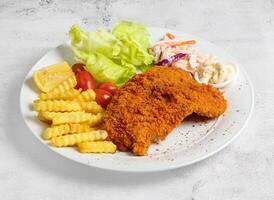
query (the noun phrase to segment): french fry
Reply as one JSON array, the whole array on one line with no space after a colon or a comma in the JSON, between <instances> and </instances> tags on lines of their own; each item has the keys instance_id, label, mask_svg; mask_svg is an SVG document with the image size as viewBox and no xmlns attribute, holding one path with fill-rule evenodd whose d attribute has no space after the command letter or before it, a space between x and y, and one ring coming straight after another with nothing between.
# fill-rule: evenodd
<instances>
[{"instance_id":1,"label":"french fry","mask_svg":"<svg viewBox=\"0 0 274 200\"><path fill-rule=\"evenodd\" d=\"M52 121L47 119L48 118L45 118L43 114L45 112L39 112L37 116L37 118L41 121L46 123L50 123Z\"/></svg>"},{"instance_id":2,"label":"french fry","mask_svg":"<svg viewBox=\"0 0 274 200\"><path fill-rule=\"evenodd\" d=\"M83 110L85 110L87 112L96 114L97 113L103 112L104 110L101 106L94 101L90 102L80 102L81 107L82 105Z\"/></svg>"},{"instance_id":3,"label":"french fry","mask_svg":"<svg viewBox=\"0 0 274 200\"><path fill-rule=\"evenodd\" d=\"M39 112L38 114L38 118L42 121L47 122L51 122L54 116L60 115L61 114L65 114L62 112L53 112L45 111L43 112Z\"/></svg>"},{"instance_id":4,"label":"french fry","mask_svg":"<svg viewBox=\"0 0 274 200\"><path fill-rule=\"evenodd\" d=\"M64 112L75 111L81 111L82 109L82 108L78 102L74 101L55 100L52 101L48 100L47 101L35 100L33 104L35 110L39 112L44 111Z\"/></svg>"},{"instance_id":5,"label":"french fry","mask_svg":"<svg viewBox=\"0 0 274 200\"><path fill-rule=\"evenodd\" d=\"M70 133L76 133L87 132L91 130L90 125L87 123L82 123L80 124L69 124L70 126Z\"/></svg>"},{"instance_id":6,"label":"french fry","mask_svg":"<svg viewBox=\"0 0 274 200\"><path fill-rule=\"evenodd\" d=\"M67 91L61 93L57 92L41 93L39 96L40 100L71 100L75 99L80 95L80 91L75 89L71 89Z\"/></svg>"},{"instance_id":7,"label":"french fry","mask_svg":"<svg viewBox=\"0 0 274 200\"><path fill-rule=\"evenodd\" d=\"M116 151L116 145L109 141L98 141L96 142L88 142L80 143L78 144L78 148L79 152L84 153L115 153Z\"/></svg>"},{"instance_id":8,"label":"french fry","mask_svg":"<svg viewBox=\"0 0 274 200\"><path fill-rule=\"evenodd\" d=\"M71 114L84 113L83 111L71 112L53 112L45 111L43 112L39 112L38 117L41 121L50 122L53 120L53 117L60 115L68 114L69 113Z\"/></svg>"},{"instance_id":9,"label":"french fry","mask_svg":"<svg viewBox=\"0 0 274 200\"><path fill-rule=\"evenodd\" d=\"M47 140L53 138L51 137L55 137L63 135L70 133L70 125L68 124L61 124L63 125L54 126L47 128L42 135L43 139Z\"/></svg>"},{"instance_id":10,"label":"french fry","mask_svg":"<svg viewBox=\"0 0 274 200\"><path fill-rule=\"evenodd\" d=\"M95 92L91 89L89 89L83 92L78 96L78 100L82 102L87 102L94 101L96 96Z\"/></svg>"},{"instance_id":11,"label":"french fry","mask_svg":"<svg viewBox=\"0 0 274 200\"><path fill-rule=\"evenodd\" d=\"M52 138L51 141L54 146L59 147L72 146L78 143L86 142L90 141L94 141L103 140L107 138L107 132L103 130L93 130L93 131L81 133L68 135L61 136Z\"/></svg>"},{"instance_id":12,"label":"french fry","mask_svg":"<svg viewBox=\"0 0 274 200\"><path fill-rule=\"evenodd\" d=\"M87 132L91 130L89 124L60 124L62 125L57 125L47 128L42 135L43 139L47 139L46 140L53 138L51 137L55 137L68 134L76 133Z\"/></svg>"},{"instance_id":13,"label":"french fry","mask_svg":"<svg viewBox=\"0 0 274 200\"><path fill-rule=\"evenodd\" d=\"M92 114L88 113L77 113L73 112L75 113L65 113L61 115L54 116L52 121L54 126L55 125L69 123L89 123L89 122L91 118Z\"/></svg>"},{"instance_id":14,"label":"french fry","mask_svg":"<svg viewBox=\"0 0 274 200\"><path fill-rule=\"evenodd\" d=\"M60 84L55 88L51 91L54 92L59 93L63 93L75 87L77 83L75 75L74 74Z\"/></svg>"},{"instance_id":15,"label":"french fry","mask_svg":"<svg viewBox=\"0 0 274 200\"><path fill-rule=\"evenodd\" d=\"M92 114L89 122L90 126L95 126L101 123L103 119L104 115L104 113L98 113L94 115Z\"/></svg>"},{"instance_id":16,"label":"french fry","mask_svg":"<svg viewBox=\"0 0 274 200\"><path fill-rule=\"evenodd\" d=\"M102 121L103 115L102 113L99 113L95 115L90 113L65 113L62 115L58 115L54 117L53 116L52 124L55 125L69 123L87 123L91 125L92 126L96 125Z\"/></svg>"}]
</instances>

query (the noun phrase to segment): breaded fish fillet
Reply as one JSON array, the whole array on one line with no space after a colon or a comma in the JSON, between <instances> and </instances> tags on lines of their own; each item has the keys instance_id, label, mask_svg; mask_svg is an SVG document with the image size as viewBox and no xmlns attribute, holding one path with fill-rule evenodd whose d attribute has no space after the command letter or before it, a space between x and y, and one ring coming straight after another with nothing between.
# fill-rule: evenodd
<instances>
[{"instance_id":1,"label":"breaded fish fillet","mask_svg":"<svg viewBox=\"0 0 274 200\"><path fill-rule=\"evenodd\" d=\"M160 140L164 140L166 136L188 116L193 113L210 118L218 117L225 112L227 105L226 101L220 91L209 85L198 84L189 73L177 68L171 67L167 67L155 66L146 72L135 76L122 88L118 92L113 98L107 109L104 119L103 126L109 133L109 139L114 142L120 151L131 151L136 155L146 155L150 144Z\"/></svg>"}]
</instances>

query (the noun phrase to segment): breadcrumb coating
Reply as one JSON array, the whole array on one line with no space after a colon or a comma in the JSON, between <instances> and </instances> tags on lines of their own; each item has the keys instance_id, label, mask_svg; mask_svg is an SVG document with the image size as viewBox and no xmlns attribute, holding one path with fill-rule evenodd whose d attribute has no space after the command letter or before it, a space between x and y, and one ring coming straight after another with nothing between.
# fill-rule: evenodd
<instances>
[{"instance_id":1,"label":"breadcrumb coating","mask_svg":"<svg viewBox=\"0 0 274 200\"><path fill-rule=\"evenodd\" d=\"M111 102L108 106L106 112L103 122L103 127L109 134L108 139L118 146L119 151L132 151L134 155L142 156L147 154L148 149L151 144L160 140L164 140L169 133L177 126L182 123L183 119L193 113L210 118L214 118L219 116L226 111L227 103L220 91L209 85L200 84L195 81L189 73L178 68L170 67L155 66L146 72L135 76L122 88L118 92L113 98Z\"/></svg>"}]
</instances>

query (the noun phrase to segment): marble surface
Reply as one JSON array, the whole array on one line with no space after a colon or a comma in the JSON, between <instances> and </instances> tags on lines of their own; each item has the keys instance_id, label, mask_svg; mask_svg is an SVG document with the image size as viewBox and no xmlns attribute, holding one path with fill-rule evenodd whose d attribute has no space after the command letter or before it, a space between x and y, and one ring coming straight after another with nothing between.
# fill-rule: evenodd
<instances>
[{"instance_id":1,"label":"marble surface","mask_svg":"<svg viewBox=\"0 0 274 200\"><path fill-rule=\"evenodd\" d=\"M43 200L54 199L117 199L121 200L150 199L166 200L171 199L194 200L232 200L249 199L274 200L274 90L270 87L274 87L274 0L218 0L180 0L114 0L92 1L84 0L78 1L52 0L30 1L0 0L0 104L1 108L0 117L0 191L1 199L13 200L22 199L39 199ZM156 26L176 29L200 36L211 41L226 50L235 57L244 65L250 76L255 88L255 106L254 113L248 125L238 139L223 151L204 161L188 167L160 173L140 174L121 173L92 169L70 161L55 154L39 143L28 131L22 120L19 110L19 90L24 77L32 65L44 54L50 49L67 40L67 32L72 23L77 23L86 28L90 29L101 26L108 27L121 19L140 21L150 26Z\"/></svg>"}]
</instances>

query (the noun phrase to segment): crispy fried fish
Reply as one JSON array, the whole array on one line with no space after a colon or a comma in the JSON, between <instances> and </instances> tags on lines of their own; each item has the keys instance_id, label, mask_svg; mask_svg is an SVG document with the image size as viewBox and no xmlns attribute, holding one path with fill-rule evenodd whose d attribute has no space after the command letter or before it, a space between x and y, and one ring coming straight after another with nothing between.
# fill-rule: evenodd
<instances>
[{"instance_id":1,"label":"crispy fried fish","mask_svg":"<svg viewBox=\"0 0 274 200\"><path fill-rule=\"evenodd\" d=\"M200 84L195 81L189 73L177 68L171 67L167 67L155 66L146 72L135 76L122 88L118 92L113 98L107 109L102 126L109 132L109 140L113 141L121 151L132 151L134 155L146 155L150 144L160 140L164 140L166 136L188 116L194 113L205 117L212 118L218 117L225 112L227 105L226 101L220 91L209 85Z\"/></svg>"}]
</instances>

